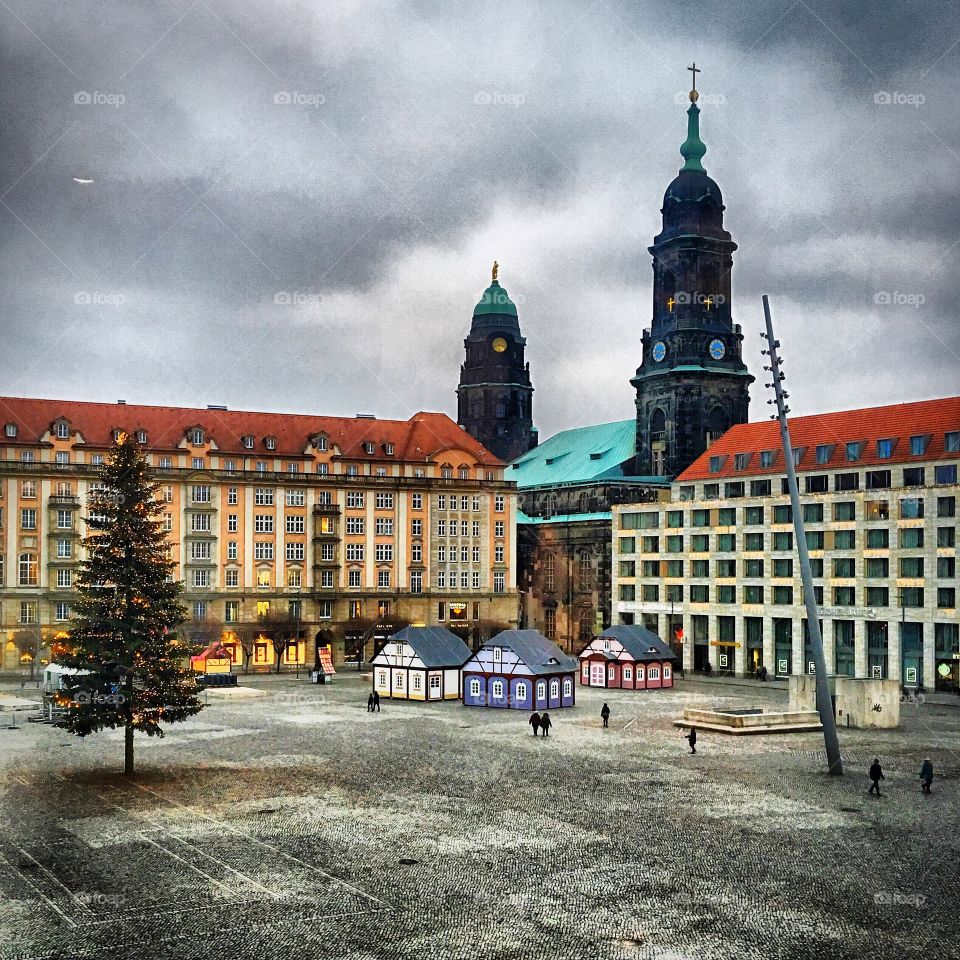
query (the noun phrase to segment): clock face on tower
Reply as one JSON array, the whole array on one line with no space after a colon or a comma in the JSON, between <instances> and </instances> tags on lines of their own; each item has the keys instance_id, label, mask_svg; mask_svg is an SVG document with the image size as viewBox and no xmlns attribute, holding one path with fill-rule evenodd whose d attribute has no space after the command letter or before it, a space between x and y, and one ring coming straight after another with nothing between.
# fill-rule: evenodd
<instances>
[{"instance_id":1,"label":"clock face on tower","mask_svg":"<svg viewBox=\"0 0 960 960\"><path fill-rule=\"evenodd\" d=\"M657 341L652 348L652 356L655 362L661 362L665 357L667 352L666 345L661 341Z\"/></svg>"},{"instance_id":2,"label":"clock face on tower","mask_svg":"<svg viewBox=\"0 0 960 960\"><path fill-rule=\"evenodd\" d=\"M719 339L713 339L709 345L709 352L711 357L716 360L721 360L725 355L726 350L724 342Z\"/></svg>"},{"instance_id":3,"label":"clock face on tower","mask_svg":"<svg viewBox=\"0 0 960 960\"><path fill-rule=\"evenodd\" d=\"M502 353L506 351L508 345L506 340L502 337L498 337L493 340L491 345L493 350L498 353Z\"/></svg>"}]
</instances>

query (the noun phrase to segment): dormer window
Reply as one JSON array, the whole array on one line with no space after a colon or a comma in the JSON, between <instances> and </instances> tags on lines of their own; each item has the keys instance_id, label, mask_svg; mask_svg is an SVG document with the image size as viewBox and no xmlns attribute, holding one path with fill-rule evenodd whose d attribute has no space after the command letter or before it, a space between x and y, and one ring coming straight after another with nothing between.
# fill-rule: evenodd
<instances>
[{"instance_id":1,"label":"dormer window","mask_svg":"<svg viewBox=\"0 0 960 960\"><path fill-rule=\"evenodd\" d=\"M328 451L328 438L323 435L318 435L314 440L314 445L317 450L323 452Z\"/></svg>"},{"instance_id":2,"label":"dormer window","mask_svg":"<svg viewBox=\"0 0 960 960\"><path fill-rule=\"evenodd\" d=\"M373 443L369 441L365 441L363 445L364 452L369 455L373 454L375 450L375 447Z\"/></svg>"},{"instance_id":3,"label":"dormer window","mask_svg":"<svg viewBox=\"0 0 960 960\"><path fill-rule=\"evenodd\" d=\"M54 429L55 436L59 439L69 439L69 422L62 420L56 422Z\"/></svg>"},{"instance_id":4,"label":"dormer window","mask_svg":"<svg viewBox=\"0 0 960 960\"><path fill-rule=\"evenodd\" d=\"M386 455L391 456L394 454L394 445L391 443L385 443L384 448Z\"/></svg>"},{"instance_id":5,"label":"dormer window","mask_svg":"<svg viewBox=\"0 0 960 960\"><path fill-rule=\"evenodd\" d=\"M254 445L254 437L251 435L244 435L241 439L242 444L244 448L249 449L253 449Z\"/></svg>"},{"instance_id":6,"label":"dormer window","mask_svg":"<svg viewBox=\"0 0 960 960\"><path fill-rule=\"evenodd\" d=\"M111 432L111 439L114 443L118 443L123 432L120 428L114 428Z\"/></svg>"},{"instance_id":7,"label":"dormer window","mask_svg":"<svg viewBox=\"0 0 960 960\"><path fill-rule=\"evenodd\" d=\"M16 438L17 434L17 425L14 423L7 423L5 426L5 433L6 437L11 438Z\"/></svg>"},{"instance_id":8,"label":"dormer window","mask_svg":"<svg viewBox=\"0 0 960 960\"><path fill-rule=\"evenodd\" d=\"M856 442L850 442L845 445L846 460L850 462L860 461L863 443L857 440Z\"/></svg>"},{"instance_id":9,"label":"dormer window","mask_svg":"<svg viewBox=\"0 0 960 960\"><path fill-rule=\"evenodd\" d=\"M136 431L136 439L137 443L143 445L147 443L147 433L144 429L140 429Z\"/></svg>"},{"instance_id":10,"label":"dormer window","mask_svg":"<svg viewBox=\"0 0 960 960\"><path fill-rule=\"evenodd\" d=\"M191 430L189 438L191 445L200 446L204 444L204 431L200 428L195 428Z\"/></svg>"},{"instance_id":11,"label":"dormer window","mask_svg":"<svg viewBox=\"0 0 960 960\"><path fill-rule=\"evenodd\" d=\"M269 436L264 438L264 443L267 450L276 450L276 437Z\"/></svg>"},{"instance_id":12,"label":"dormer window","mask_svg":"<svg viewBox=\"0 0 960 960\"><path fill-rule=\"evenodd\" d=\"M894 440L890 438L878 439L876 445L876 454L879 459L887 459L892 456L894 447Z\"/></svg>"}]
</instances>

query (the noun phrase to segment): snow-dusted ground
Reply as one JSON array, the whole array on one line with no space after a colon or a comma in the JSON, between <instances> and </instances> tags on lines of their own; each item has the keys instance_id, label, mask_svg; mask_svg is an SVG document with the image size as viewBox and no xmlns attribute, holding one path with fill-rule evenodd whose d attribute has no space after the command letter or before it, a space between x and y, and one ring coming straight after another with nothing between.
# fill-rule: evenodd
<instances>
[{"instance_id":1,"label":"snow-dusted ground","mask_svg":"<svg viewBox=\"0 0 960 960\"><path fill-rule=\"evenodd\" d=\"M123 756L119 733L101 734L84 742L40 724L0 734L0 958L251 958L270 957L534 959L646 958L711 960L945 957L960 955L957 921L960 887L960 708L906 707L901 731L840 731L849 771L841 780L824 774L819 734L746 738L702 734L694 757L672 722L687 704L783 705L780 690L688 683L671 692L603 695L578 688L578 707L555 711L550 740L533 739L523 713L383 701L381 714L368 714L360 678L344 673L331 688L285 677L246 680L262 697L211 697L209 708L162 739L138 739L139 774L130 782L116 773ZM866 766L876 753L888 772L882 800L867 796ZM924 755L932 755L938 774L932 797L920 796L916 773ZM602 730L598 711L605 698L613 709L610 730Z\"/></svg>"}]
</instances>

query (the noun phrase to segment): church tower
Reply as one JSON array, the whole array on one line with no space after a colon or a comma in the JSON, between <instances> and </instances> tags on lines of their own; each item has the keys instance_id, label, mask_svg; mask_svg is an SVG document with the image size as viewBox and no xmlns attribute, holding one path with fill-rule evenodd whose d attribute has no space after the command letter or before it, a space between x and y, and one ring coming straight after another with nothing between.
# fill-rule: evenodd
<instances>
[{"instance_id":1,"label":"church tower","mask_svg":"<svg viewBox=\"0 0 960 960\"><path fill-rule=\"evenodd\" d=\"M741 327L732 322L731 301L732 253L738 248L722 225L724 207L719 187L707 174L701 162L707 148L700 138L696 83L697 68L694 63L687 136L679 151L685 161L678 175L667 188L662 207L662 229L649 250L653 258L653 315L651 328L643 331L641 364L631 382L636 391L636 474L643 476L677 476L733 424L747 422L751 376L743 362Z\"/></svg>"},{"instance_id":2,"label":"church tower","mask_svg":"<svg viewBox=\"0 0 960 960\"><path fill-rule=\"evenodd\" d=\"M521 335L516 307L498 281L498 264L494 261L491 282L474 310L470 333L465 340L466 360L462 365L458 390L458 424L501 460L508 462L523 454L536 445L536 432L532 424L532 388L528 363L524 361L525 340Z\"/></svg>"}]
</instances>

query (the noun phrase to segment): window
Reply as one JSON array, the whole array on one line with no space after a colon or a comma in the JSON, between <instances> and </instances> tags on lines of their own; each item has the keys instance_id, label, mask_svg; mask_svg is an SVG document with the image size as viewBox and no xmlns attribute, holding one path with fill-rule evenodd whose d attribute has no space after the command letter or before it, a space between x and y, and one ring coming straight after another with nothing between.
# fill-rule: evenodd
<instances>
[{"instance_id":1,"label":"window","mask_svg":"<svg viewBox=\"0 0 960 960\"><path fill-rule=\"evenodd\" d=\"M773 576L776 578L792 578L793 574L793 560L790 558L778 558L773 560Z\"/></svg>"},{"instance_id":2,"label":"window","mask_svg":"<svg viewBox=\"0 0 960 960\"><path fill-rule=\"evenodd\" d=\"M19 556L18 586L37 586L38 582L38 571L36 555L29 553L24 553Z\"/></svg>"},{"instance_id":3,"label":"window","mask_svg":"<svg viewBox=\"0 0 960 960\"><path fill-rule=\"evenodd\" d=\"M501 594L505 592L505 574L502 572L494 572L493 579L494 593Z\"/></svg>"},{"instance_id":4,"label":"window","mask_svg":"<svg viewBox=\"0 0 960 960\"><path fill-rule=\"evenodd\" d=\"M865 511L865 519L869 521L882 520L888 520L890 515L889 512L889 503L886 499L876 501L865 501L864 505Z\"/></svg>"},{"instance_id":5,"label":"window","mask_svg":"<svg viewBox=\"0 0 960 960\"><path fill-rule=\"evenodd\" d=\"M923 518L924 514L924 502L923 498L902 498L899 503L899 515L901 519L914 519Z\"/></svg>"},{"instance_id":6,"label":"window","mask_svg":"<svg viewBox=\"0 0 960 960\"><path fill-rule=\"evenodd\" d=\"M300 542L287 542L285 545L285 556L287 561L303 561L304 557L305 545Z\"/></svg>"},{"instance_id":7,"label":"window","mask_svg":"<svg viewBox=\"0 0 960 960\"><path fill-rule=\"evenodd\" d=\"M900 590L900 606L909 608L924 607L924 589L921 587L905 587Z\"/></svg>"},{"instance_id":8,"label":"window","mask_svg":"<svg viewBox=\"0 0 960 960\"><path fill-rule=\"evenodd\" d=\"M703 497L708 500L719 499L719 484L712 483L710 484L704 484L703 491Z\"/></svg>"},{"instance_id":9,"label":"window","mask_svg":"<svg viewBox=\"0 0 960 960\"><path fill-rule=\"evenodd\" d=\"M717 603L724 604L731 604L736 602L736 589L735 585L729 584L722 584L717 586L716 590L717 594Z\"/></svg>"},{"instance_id":10,"label":"window","mask_svg":"<svg viewBox=\"0 0 960 960\"><path fill-rule=\"evenodd\" d=\"M346 535L363 535L365 531L365 519L361 517L346 517Z\"/></svg>"},{"instance_id":11,"label":"window","mask_svg":"<svg viewBox=\"0 0 960 960\"><path fill-rule=\"evenodd\" d=\"M305 529L305 517L302 515L287 515L285 518L285 530L287 533L298 534L303 533Z\"/></svg>"},{"instance_id":12,"label":"window","mask_svg":"<svg viewBox=\"0 0 960 960\"><path fill-rule=\"evenodd\" d=\"M733 552L736 548L736 534L718 534L716 538L716 548L718 552Z\"/></svg>"},{"instance_id":13,"label":"window","mask_svg":"<svg viewBox=\"0 0 960 960\"><path fill-rule=\"evenodd\" d=\"M503 537L505 534L505 526L503 521L496 521L494 527L494 533L495 537Z\"/></svg>"},{"instance_id":14,"label":"window","mask_svg":"<svg viewBox=\"0 0 960 960\"><path fill-rule=\"evenodd\" d=\"M865 479L866 489L870 490L879 489L888 489L891 485L891 470L872 470L866 472Z\"/></svg>"},{"instance_id":15,"label":"window","mask_svg":"<svg viewBox=\"0 0 960 960\"><path fill-rule=\"evenodd\" d=\"M905 468L903 472L903 485L906 487L923 487L925 484L925 468L921 467L912 467L910 468Z\"/></svg>"},{"instance_id":16,"label":"window","mask_svg":"<svg viewBox=\"0 0 960 960\"><path fill-rule=\"evenodd\" d=\"M834 588L833 595L833 603L837 606L852 606L855 602L855 588L851 586L839 586Z\"/></svg>"},{"instance_id":17,"label":"window","mask_svg":"<svg viewBox=\"0 0 960 960\"><path fill-rule=\"evenodd\" d=\"M773 586L773 603L776 605L792 605L793 601L793 590L792 586Z\"/></svg>"},{"instance_id":18,"label":"window","mask_svg":"<svg viewBox=\"0 0 960 960\"><path fill-rule=\"evenodd\" d=\"M956 543L956 531L954 527L939 527L937 530L937 547L954 547Z\"/></svg>"},{"instance_id":19,"label":"window","mask_svg":"<svg viewBox=\"0 0 960 960\"><path fill-rule=\"evenodd\" d=\"M763 587L759 585L746 585L744 588L744 604L761 604L764 602L763 593Z\"/></svg>"},{"instance_id":20,"label":"window","mask_svg":"<svg viewBox=\"0 0 960 960\"><path fill-rule=\"evenodd\" d=\"M254 559L270 561L274 560L274 543L267 541L254 541Z\"/></svg>"},{"instance_id":21,"label":"window","mask_svg":"<svg viewBox=\"0 0 960 960\"><path fill-rule=\"evenodd\" d=\"M274 532L274 517L271 515L255 515L254 531L258 533L270 533Z\"/></svg>"},{"instance_id":22,"label":"window","mask_svg":"<svg viewBox=\"0 0 960 960\"><path fill-rule=\"evenodd\" d=\"M36 516L37 514L36 509L30 508L25 508L20 511L21 521L20 525L22 530L36 530Z\"/></svg>"},{"instance_id":23,"label":"window","mask_svg":"<svg viewBox=\"0 0 960 960\"><path fill-rule=\"evenodd\" d=\"M393 558L393 544L385 544L377 543L375 546L375 560L378 562L392 562Z\"/></svg>"},{"instance_id":24,"label":"window","mask_svg":"<svg viewBox=\"0 0 960 960\"><path fill-rule=\"evenodd\" d=\"M504 495L495 495L495 501L494 510L499 513L504 511Z\"/></svg>"},{"instance_id":25,"label":"window","mask_svg":"<svg viewBox=\"0 0 960 960\"><path fill-rule=\"evenodd\" d=\"M394 493L378 493L375 496L375 509L394 509Z\"/></svg>"},{"instance_id":26,"label":"window","mask_svg":"<svg viewBox=\"0 0 960 960\"><path fill-rule=\"evenodd\" d=\"M227 569L225 572L225 586L230 587L235 587L239 586L239 571L236 569Z\"/></svg>"},{"instance_id":27,"label":"window","mask_svg":"<svg viewBox=\"0 0 960 960\"><path fill-rule=\"evenodd\" d=\"M257 487L255 491L254 501L256 505L267 505L272 506L274 503L274 490L271 488L267 488Z\"/></svg>"},{"instance_id":28,"label":"window","mask_svg":"<svg viewBox=\"0 0 960 960\"><path fill-rule=\"evenodd\" d=\"M859 473L842 473L834 475L834 487L836 491L850 491L859 489Z\"/></svg>"},{"instance_id":29,"label":"window","mask_svg":"<svg viewBox=\"0 0 960 960\"><path fill-rule=\"evenodd\" d=\"M860 459L863 446L863 442L849 442L845 444L845 452L847 461L853 462L861 460Z\"/></svg>"},{"instance_id":30,"label":"window","mask_svg":"<svg viewBox=\"0 0 960 960\"><path fill-rule=\"evenodd\" d=\"M869 549L887 549L889 546L889 531L886 529L870 529L866 531L866 547Z\"/></svg>"},{"instance_id":31,"label":"window","mask_svg":"<svg viewBox=\"0 0 960 960\"><path fill-rule=\"evenodd\" d=\"M900 576L904 578L922 578L924 575L924 557L901 557L899 565L900 567Z\"/></svg>"},{"instance_id":32,"label":"window","mask_svg":"<svg viewBox=\"0 0 960 960\"><path fill-rule=\"evenodd\" d=\"M769 496L772 490L771 480L768 478L750 481L750 494L752 497Z\"/></svg>"},{"instance_id":33,"label":"window","mask_svg":"<svg viewBox=\"0 0 960 960\"><path fill-rule=\"evenodd\" d=\"M855 571L855 562L854 558L834 558L833 563L833 576L839 578L854 578L856 574Z\"/></svg>"},{"instance_id":34,"label":"window","mask_svg":"<svg viewBox=\"0 0 960 960\"><path fill-rule=\"evenodd\" d=\"M936 485L953 484L957 484L957 464L951 464L949 465L939 465L934 467L934 481Z\"/></svg>"},{"instance_id":35,"label":"window","mask_svg":"<svg viewBox=\"0 0 960 960\"><path fill-rule=\"evenodd\" d=\"M824 511L822 503L809 503L803 505L802 509L804 522L809 523L819 523L823 522Z\"/></svg>"},{"instance_id":36,"label":"window","mask_svg":"<svg viewBox=\"0 0 960 960\"><path fill-rule=\"evenodd\" d=\"M809 550L823 550L825 540L823 531L811 531L807 530L805 534L806 543Z\"/></svg>"},{"instance_id":37,"label":"window","mask_svg":"<svg viewBox=\"0 0 960 960\"><path fill-rule=\"evenodd\" d=\"M709 534L696 534L691 537L691 551L696 553L709 552Z\"/></svg>"},{"instance_id":38,"label":"window","mask_svg":"<svg viewBox=\"0 0 960 960\"><path fill-rule=\"evenodd\" d=\"M834 548L838 550L851 550L855 549L856 530L840 530L834 532Z\"/></svg>"},{"instance_id":39,"label":"window","mask_svg":"<svg viewBox=\"0 0 960 960\"><path fill-rule=\"evenodd\" d=\"M876 440L876 455L878 459L889 459L893 454L895 444L895 440L888 438Z\"/></svg>"},{"instance_id":40,"label":"window","mask_svg":"<svg viewBox=\"0 0 960 960\"><path fill-rule=\"evenodd\" d=\"M752 578L762 578L764 574L764 561L761 559L748 559L744 561L744 576Z\"/></svg>"},{"instance_id":41,"label":"window","mask_svg":"<svg viewBox=\"0 0 960 960\"><path fill-rule=\"evenodd\" d=\"M937 517L942 518L951 518L955 516L955 497L951 496L937 497Z\"/></svg>"},{"instance_id":42,"label":"window","mask_svg":"<svg viewBox=\"0 0 960 960\"><path fill-rule=\"evenodd\" d=\"M72 570L68 569L57 569L56 582L57 588L61 589L72 588ZM2 583L2 576L0 576L0 583Z\"/></svg>"},{"instance_id":43,"label":"window","mask_svg":"<svg viewBox=\"0 0 960 960\"><path fill-rule=\"evenodd\" d=\"M805 491L808 493L824 493L828 492L828 475L824 474L820 475L809 475L805 477Z\"/></svg>"},{"instance_id":44,"label":"window","mask_svg":"<svg viewBox=\"0 0 960 960\"><path fill-rule=\"evenodd\" d=\"M211 543L208 541L200 541L198 542L192 542L190 546L191 547L190 554L192 560L209 560L211 557Z\"/></svg>"},{"instance_id":45,"label":"window","mask_svg":"<svg viewBox=\"0 0 960 960\"><path fill-rule=\"evenodd\" d=\"M378 536L392 536L394 532L394 522L393 518L376 517L375 522L375 534Z\"/></svg>"},{"instance_id":46,"label":"window","mask_svg":"<svg viewBox=\"0 0 960 960\"><path fill-rule=\"evenodd\" d=\"M13 423L7 423L5 426L5 433L6 437L11 438L15 438L17 435L17 425Z\"/></svg>"},{"instance_id":47,"label":"window","mask_svg":"<svg viewBox=\"0 0 960 960\"><path fill-rule=\"evenodd\" d=\"M20 611L19 622L22 624L36 623L36 604L31 601L21 601L20 606Z\"/></svg>"},{"instance_id":48,"label":"window","mask_svg":"<svg viewBox=\"0 0 960 960\"><path fill-rule=\"evenodd\" d=\"M709 602L709 586L705 584L692 584L690 587L690 601L693 603L705 603Z\"/></svg>"},{"instance_id":49,"label":"window","mask_svg":"<svg viewBox=\"0 0 960 960\"><path fill-rule=\"evenodd\" d=\"M736 508L722 508L718 510L718 526L734 526L736 523Z\"/></svg>"},{"instance_id":50,"label":"window","mask_svg":"<svg viewBox=\"0 0 960 960\"><path fill-rule=\"evenodd\" d=\"M773 550L780 551L793 550L793 536L792 532L775 532L773 535Z\"/></svg>"},{"instance_id":51,"label":"window","mask_svg":"<svg viewBox=\"0 0 960 960\"><path fill-rule=\"evenodd\" d=\"M666 526L670 528L676 528L683 527L684 523L684 515L682 510L678 511L667 511L666 516Z\"/></svg>"},{"instance_id":52,"label":"window","mask_svg":"<svg viewBox=\"0 0 960 960\"><path fill-rule=\"evenodd\" d=\"M348 543L346 546L346 557L347 561L360 562L364 561L364 553L365 549L364 544Z\"/></svg>"},{"instance_id":53,"label":"window","mask_svg":"<svg viewBox=\"0 0 960 960\"><path fill-rule=\"evenodd\" d=\"M833 504L833 517L834 521L852 521L856 519L856 503L853 501L840 501Z\"/></svg>"},{"instance_id":54,"label":"window","mask_svg":"<svg viewBox=\"0 0 960 960\"><path fill-rule=\"evenodd\" d=\"M744 550L750 552L757 552L764 550L764 533L754 532L744 534Z\"/></svg>"},{"instance_id":55,"label":"window","mask_svg":"<svg viewBox=\"0 0 960 960\"><path fill-rule=\"evenodd\" d=\"M765 450L760 452L760 467L766 469L773 466L776 458L776 450Z\"/></svg>"},{"instance_id":56,"label":"window","mask_svg":"<svg viewBox=\"0 0 960 960\"><path fill-rule=\"evenodd\" d=\"M952 587L945 588L941 587L937 589L937 607L940 608L952 609L956 608L956 589Z\"/></svg>"},{"instance_id":57,"label":"window","mask_svg":"<svg viewBox=\"0 0 960 960\"><path fill-rule=\"evenodd\" d=\"M866 605L869 607L885 607L889 606L889 589L886 587L867 586L866 591Z\"/></svg>"},{"instance_id":58,"label":"window","mask_svg":"<svg viewBox=\"0 0 960 960\"><path fill-rule=\"evenodd\" d=\"M348 491L346 497L346 507L349 509L360 509L364 508L364 493L361 491Z\"/></svg>"},{"instance_id":59,"label":"window","mask_svg":"<svg viewBox=\"0 0 960 960\"><path fill-rule=\"evenodd\" d=\"M953 557L937 557L937 577L943 579L950 578L954 578L956 574L956 559Z\"/></svg>"},{"instance_id":60,"label":"window","mask_svg":"<svg viewBox=\"0 0 960 960\"><path fill-rule=\"evenodd\" d=\"M193 571L192 584L195 587L205 587L209 586L209 571L205 569Z\"/></svg>"},{"instance_id":61,"label":"window","mask_svg":"<svg viewBox=\"0 0 960 960\"><path fill-rule=\"evenodd\" d=\"M924 547L924 528L916 527L900 529L899 534L899 539L900 547L904 549L918 549Z\"/></svg>"},{"instance_id":62,"label":"window","mask_svg":"<svg viewBox=\"0 0 960 960\"><path fill-rule=\"evenodd\" d=\"M361 571L357 569L351 569L348 573L348 587L355 588L361 587L362 583Z\"/></svg>"},{"instance_id":63,"label":"window","mask_svg":"<svg viewBox=\"0 0 960 960\"><path fill-rule=\"evenodd\" d=\"M773 522L776 524L784 524L792 522L792 507L788 504L779 504L774 506L773 511Z\"/></svg>"},{"instance_id":64,"label":"window","mask_svg":"<svg viewBox=\"0 0 960 960\"><path fill-rule=\"evenodd\" d=\"M945 432L944 439L944 448L945 452L960 452L960 431Z\"/></svg>"}]
</instances>

